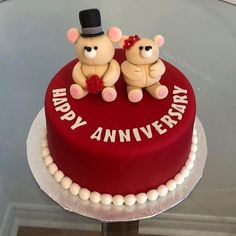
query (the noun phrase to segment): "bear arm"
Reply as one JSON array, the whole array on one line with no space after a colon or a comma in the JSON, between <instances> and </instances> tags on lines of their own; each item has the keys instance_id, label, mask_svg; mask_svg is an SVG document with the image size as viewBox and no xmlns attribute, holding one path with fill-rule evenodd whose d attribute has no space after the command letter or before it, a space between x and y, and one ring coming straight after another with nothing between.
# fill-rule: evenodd
<instances>
[{"instance_id":1,"label":"bear arm","mask_svg":"<svg viewBox=\"0 0 236 236\"><path fill-rule=\"evenodd\" d=\"M158 59L157 62L152 65L149 69L149 73L152 78L159 77L157 76L162 76L165 72L165 66L161 59Z\"/></svg>"},{"instance_id":2,"label":"bear arm","mask_svg":"<svg viewBox=\"0 0 236 236\"><path fill-rule=\"evenodd\" d=\"M123 62L121 66L121 69L123 73L128 79L133 80L140 80L142 79L142 75L141 68L130 63L127 60Z\"/></svg>"},{"instance_id":3,"label":"bear arm","mask_svg":"<svg viewBox=\"0 0 236 236\"><path fill-rule=\"evenodd\" d=\"M81 62L78 62L74 67L72 73L72 77L75 83L83 87L84 88L86 88L87 84L86 86L86 78L83 73L82 69L82 65Z\"/></svg>"},{"instance_id":4,"label":"bear arm","mask_svg":"<svg viewBox=\"0 0 236 236\"><path fill-rule=\"evenodd\" d=\"M117 81L119 79L120 73L120 67L117 61L113 59L112 59L109 64L108 68L103 77L103 83L105 87L109 87L114 85Z\"/></svg>"}]
</instances>

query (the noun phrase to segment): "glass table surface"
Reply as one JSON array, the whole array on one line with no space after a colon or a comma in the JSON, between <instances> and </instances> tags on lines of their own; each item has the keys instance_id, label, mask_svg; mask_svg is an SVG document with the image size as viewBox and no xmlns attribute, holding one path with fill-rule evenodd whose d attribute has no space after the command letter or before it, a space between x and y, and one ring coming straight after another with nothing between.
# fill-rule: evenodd
<instances>
[{"instance_id":1,"label":"glass table surface","mask_svg":"<svg viewBox=\"0 0 236 236\"><path fill-rule=\"evenodd\" d=\"M90 231L99 232L101 228L101 222L67 212L50 199L40 188L32 176L26 159L26 140L31 123L38 112L43 106L45 90L52 77L62 66L75 57L74 48L66 41L65 33L69 27L80 27L78 15L78 11L87 8L99 8L102 16L102 23L104 30L113 24L120 27L124 34L138 34L151 38L157 34L165 35L165 45L161 50L161 57L178 67L188 78L194 88L197 100L197 114L205 128L208 144L208 156L203 177L188 198L173 208L158 216L148 219L139 221L139 233L153 235L236 235L236 101L236 5L214 0L197 1L189 0L158 0L140 1L130 0L110 1L106 0L54 1L7 0L0 2L0 232L0 236L17 235L18 227L31 227Z\"/></svg>"}]
</instances>

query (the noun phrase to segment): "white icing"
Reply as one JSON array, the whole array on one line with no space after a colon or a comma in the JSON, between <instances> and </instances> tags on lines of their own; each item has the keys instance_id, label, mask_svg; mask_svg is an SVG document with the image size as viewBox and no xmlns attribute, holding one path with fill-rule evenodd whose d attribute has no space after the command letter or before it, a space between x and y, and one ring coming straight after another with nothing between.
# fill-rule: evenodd
<instances>
[{"instance_id":1,"label":"white icing","mask_svg":"<svg viewBox=\"0 0 236 236\"><path fill-rule=\"evenodd\" d=\"M188 103L187 98L187 97L185 94L184 96L174 95L173 98L174 103L180 103L187 104Z\"/></svg>"},{"instance_id":2,"label":"white icing","mask_svg":"<svg viewBox=\"0 0 236 236\"><path fill-rule=\"evenodd\" d=\"M196 157L196 153L192 151L191 151L189 155L189 159L193 161L195 161Z\"/></svg>"},{"instance_id":3,"label":"white icing","mask_svg":"<svg viewBox=\"0 0 236 236\"><path fill-rule=\"evenodd\" d=\"M52 98L53 104L55 107L59 105L67 102L67 98L53 98L53 100Z\"/></svg>"},{"instance_id":4,"label":"white icing","mask_svg":"<svg viewBox=\"0 0 236 236\"><path fill-rule=\"evenodd\" d=\"M147 201L148 197L147 199L147 194L145 193L140 193L136 195L136 199L137 203L142 204L143 204Z\"/></svg>"},{"instance_id":5,"label":"white icing","mask_svg":"<svg viewBox=\"0 0 236 236\"><path fill-rule=\"evenodd\" d=\"M194 164L192 160L191 159L187 159L187 160L185 164L186 167L190 170L193 168Z\"/></svg>"},{"instance_id":6,"label":"white icing","mask_svg":"<svg viewBox=\"0 0 236 236\"><path fill-rule=\"evenodd\" d=\"M184 176L180 173L179 173L174 177L174 181L179 185L181 185L184 181Z\"/></svg>"},{"instance_id":7,"label":"white icing","mask_svg":"<svg viewBox=\"0 0 236 236\"><path fill-rule=\"evenodd\" d=\"M193 144L197 144L198 140L197 136L193 136L192 138L192 142Z\"/></svg>"},{"instance_id":8,"label":"white icing","mask_svg":"<svg viewBox=\"0 0 236 236\"><path fill-rule=\"evenodd\" d=\"M102 204L107 205L111 204L113 199L112 196L113 195L107 194L102 194L101 196L101 200Z\"/></svg>"},{"instance_id":9,"label":"white icing","mask_svg":"<svg viewBox=\"0 0 236 236\"><path fill-rule=\"evenodd\" d=\"M145 127L140 127L140 130L145 134L148 139L152 138L152 134L151 127L152 126L148 125Z\"/></svg>"},{"instance_id":10,"label":"white icing","mask_svg":"<svg viewBox=\"0 0 236 236\"><path fill-rule=\"evenodd\" d=\"M69 189L72 184L72 180L68 177L67 178L66 176L62 178L61 182L61 186L65 189Z\"/></svg>"},{"instance_id":11,"label":"white icing","mask_svg":"<svg viewBox=\"0 0 236 236\"><path fill-rule=\"evenodd\" d=\"M185 112L186 106L187 105L183 105L172 103L171 107L183 114Z\"/></svg>"},{"instance_id":12,"label":"white icing","mask_svg":"<svg viewBox=\"0 0 236 236\"><path fill-rule=\"evenodd\" d=\"M172 180L170 180L166 183L166 187L167 187L169 191L174 191L176 189L177 185L175 181L171 179Z\"/></svg>"},{"instance_id":13,"label":"white icing","mask_svg":"<svg viewBox=\"0 0 236 236\"><path fill-rule=\"evenodd\" d=\"M101 136L103 128L102 127L98 127L96 131L89 137L92 139L97 139L95 140L99 141L101 140Z\"/></svg>"},{"instance_id":14,"label":"white icing","mask_svg":"<svg viewBox=\"0 0 236 236\"><path fill-rule=\"evenodd\" d=\"M197 131L194 127L193 134L195 137L197 135Z\"/></svg>"},{"instance_id":15,"label":"white icing","mask_svg":"<svg viewBox=\"0 0 236 236\"><path fill-rule=\"evenodd\" d=\"M50 174L52 175L56 174L55 173L58 169L58 168L55 163L50 163L52 164L48 165L48 169Z\"/></svg>"},{"instance_id":16,"label":"white icing","mask_svg":"<svg viewBox=\"0 0 236 236\"><path fill-rule=\"evenodd\" d=\"M147 197L149 201L155 201L158 197L159 194L157 190L155 189L151 189L153 190L149 190L147 193Z\"/></svg>"},{"instance_id":17,"label":"white icing","mask_svg":"<svg viewBox=\"0 0 236 236\"><path fill-rule=\"evenodd\" d=\"M187 94L187 90L181 88L176 85L174 85L174 87L173 94L177 94L182 93Z\"/></svg>"},{"instance_id":18,"label":"white icing","mask_svg":"<svg viewBox=\"0 0 236 236\"><path fill-rule=\"evenodd\" d=\"M80 186L78 184L74 183L72 183L69 190L72 195L78 195L80 190Z\"/></svg>"},{"instance_id":19,"label":"white icing","mask_svg":"<svg viewBox=\"0 0 236 236\"><path fill-rule=\"evenodd\" d=\"M127 206L133 206L136 202L136 198L134 194L129 194L124 197L124 201Z\"/></svg>"},{"instance_id":20,"label":"white icing","mask_svg":"<svg viewBox=\"0 0 236 236\"><path fill-rule=\"evenodd\" d=\"M196 152L197 150L197 145L196 144L192 144L191 149L191 151Z\"/></svg>"},{"instance_id":21,"label":"white icing","mask_svg":"<svg viewBox=\"0 0 236 236\"><path fill-rule=\"evenodd\" d=\"M101 200L101 194L95 191L91 193L90 196L90 200L94 203L99 203Z\"/></svg>"},{"instance_id":22,"label":"white icing","mask_svg":"<svg viewBox=\"0 0 236 236\"><path fill-rule=\"evenodd\" d=\"M172 119L171 118L169 115L164 115L160 120L167 125L167 126L171 128L178 123L176 122L178 121L176 121Z\"/></svg>"},{"instance_id":23,"label":"white icing","mask_svg":"<svg viewBox=\"0 0 236 236\"><path fill-rule=\"evenodd\" d=\"M124 197L121 195L116 195L114 196L113 197L113 203L115 206L119 206L123 205L124 201Z\"/></svg>"},{"instance_id":24,"label":"white icing","mask_svg":"<svg viewBox=\"0 0 236 236\"><path fill-rule=\"evenodd\" d=\"M42 156L45 157L49 155L50 155L50 151L48 147L44 147L42 150Z\"/></svg>"},{"instance_id":25,"label":"white icing","mask_svg":"<svg viewBox=\"0 0 236 236\"><path fill-rule=\"evenodd\" d=\"M162 124L158 124L158 121L156 121L152 123L152 125L160 135L166 133L167 131L167 129L166 128L162 129L163 124L162 126Z\"/></svg>"},{"instance_id":26,"label":"white icing","mask_svg":"<svg viewBox=\"0 0 236 236\"><path fill-rule=\"evenodd\" d=\"M61 183L62 178L63 180L64 174L61 170L57 170L54 175L54 177L55 181L59 183L60 181Z\"/></svg>"},{"instance_id":27,"label":"white icing","mask_svg":"<svg viewBox=\"0 0 236 236\"><path fill-rule=\"evenodd\" d=\"M66 96L66 88L58 88L60 89L56 89L52 90L53 96L54 97L61 97Z\"/></svg>"},{"instance_id":28,"label":"white icing","mask_svg":"<svg viewBox=\"0 0 236 236\"><path fill-rule=\"evenodd\" d=\"M176 116L178 120L181 120L182 118L182 114L179 112L174 112L173 109L170 108L168 111L168 114L171 116Z\"/></svg>"},{"instance_id":29,"label":"white icing","mask_svg":"<svg viewBox=\"0 0 236 236\"><path fill-rule=\"evenodd\" d=\"M185 166L181 169L180 173L184 176L184 178L188 177L190 172L189 173L189 169Z\"/></svg>"},{"instance_id":30,"label":"white icing","mask_svg":"<svg viewBox=\"0 0 236 236\"><path fill-rule=\"evenodd\" d=\"M107 142L108 142L109 139L110 141L111 142L115 142L116 132L116 130L112 130L106 129L105 132L104 140L102 141Z\"/></svg>"},{"instance_id":31,"label":"white icing","mask_svg":"<svg viewBox=\"0 0 236 236\"><path fill-rule=\"evenodd\" d=\"M71 127L72 131L73 130L81 126L83 126L87 124L87 122L82 120L82 117L78 116L75 122Z\"/></svg>"},{"instance_id":32,"label":"white icing","mask_svg":"<svg viewBox=\"0 0 236 236\"><path fill-rule=\"evenodd\" d=\"M71 108L70 104L67 102L65 103L62 104L62 105L55 107L55 110L58 111L65 113L67 113Z\"/></svg>"},{"instance_id":33,"label":"white icing","mask_svg":"<svg viewBox=\"0 0 236 236\"><path fill-rule=\"evenodd\" d=\"M48 166L53 163L53 159L52 156L49 155L45 157L44 160L45 165Z\"/></svg>"},{"instance_id":34,"label":"white icing","mask_svg":"<svg viewBox=\"0 0 236 236\"><path fill-rule=\"evenodd\" d=\"M79 192L79 197L83 200L88 200L90 196L90 191L89 190L85 188L81 188Z\"/></svg>"},{"instance_id":35,"label":"white icing","mask_svg":"<svg viewBox=\"0 0 236 236\"><path fill-rule=\"evenodd\" d=\"M166 196L168 192L168 188L164 185L161 185L157 188L158 194L161 198L162 197Z\"/></svg>"},{"instance_id":36,"label":"white icing","mask_svg":"<svg viewBox=\"0 0 236 236\"><path fill-rule=\"evenodd\" d=\"M73 121L71 120L75 119L76 115L74 111L70 110L70 111L61 116L60 119L62 120Z\"/></svg>"},{"instance_id":37,"label":"white icing","mask_svg":"<svg viewBox=\"0 0 236 236\"><path fill-rule=\"evenodd\" d=\"M137 141L141 141L141 140L138 129L136 128L134 128L133 131L134 136L136 140Z\"/></svg>"},{"instance_id":38,"label":"white icing","mask_svg":"<svg viewBox=\"0 0 236 236\"><path fill-rule=\"evenodd\" d=\"M130 130L128 129L126 129L125 132L122 130L118 130L120 141L121 142L130 142L131 141L130 136Z\"/></svg>"}]
</instances>

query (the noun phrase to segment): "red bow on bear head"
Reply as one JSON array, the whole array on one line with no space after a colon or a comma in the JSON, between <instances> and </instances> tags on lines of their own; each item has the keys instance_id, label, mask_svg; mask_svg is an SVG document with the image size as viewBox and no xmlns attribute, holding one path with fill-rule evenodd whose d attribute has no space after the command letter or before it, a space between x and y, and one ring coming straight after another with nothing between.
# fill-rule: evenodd
<instances>
[{"instance_id":1,"label":"red bow on bear head","mask_svg":"<svg viewBox=\"0 0 236 236\"><path fill-rule=\"evenodd\" d=\"M123 49L124 47L124 49L128 49L132 47L136 42L140 40L140 37L137 35L133 35L135 36L129 36L129 38L124 41Z\"/></svg>"}]
</instances>

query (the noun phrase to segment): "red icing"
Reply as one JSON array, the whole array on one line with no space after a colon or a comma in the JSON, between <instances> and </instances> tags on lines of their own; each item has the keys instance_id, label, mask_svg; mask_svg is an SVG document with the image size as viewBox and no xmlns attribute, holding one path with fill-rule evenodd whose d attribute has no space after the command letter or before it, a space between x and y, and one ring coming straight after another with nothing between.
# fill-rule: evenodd
<instances>
[{"instance_id":1,"label":"red icing","mask_svg":"<svg viewBox=\"0 0 236 236\"><path fill-rule=\"evenodd\" d=\"M175 176L181 169L184 165L189 153L196 110L194 93L190 84L186 78L180 71L170 64L164 61L167 70L160 81L167 86L169 93L165 99L161 100L157 100L152 97L144 90L144 96L141 102L135 104L130 102L127 97L126 87L122 75L116 85L117 93L117 98L114 102L108 103L104 101L100 95L94 96L90 94L79 100L73 99L69 92L70 85L73 84L72 75L72 70L78 59L71 62L61 69L54 77L49 85L46 93L45 106L49 148L54 160L58 167L67 176L82 187L87 188L92 191L97 191L101 193L122 194L145 192L162 184ZM171 117L179 122L171 129L163 123L163 128L167 128L167 132L161 135L152 128L153 137L149 140L142 131L139 132L142 140L137 143L132 132L133 128L143 127L157 120L161 123L160 119L163 115L167 115L173 101L173 91L174 85L187 90L187 97L188 103L181 120ZM87 121L87 125L79 127L74 130L70 128L75 122L75 119L71 121L61 120L60 117L66 113L56 111L52 101L53 97L52 90L66 87L66 96L71 107L77 116L81 116L83 120ZM130 128L131 136L131 142L120 142L116 133L116 143L108 142L103 142L105 129L125 130ZM90 136L96 131L98 127L103 127L102 140L100 141L90 139ZM115 52L115 59L120 63L125 60L124 50L120 49Z\"/></svg>"}]
</instances>

